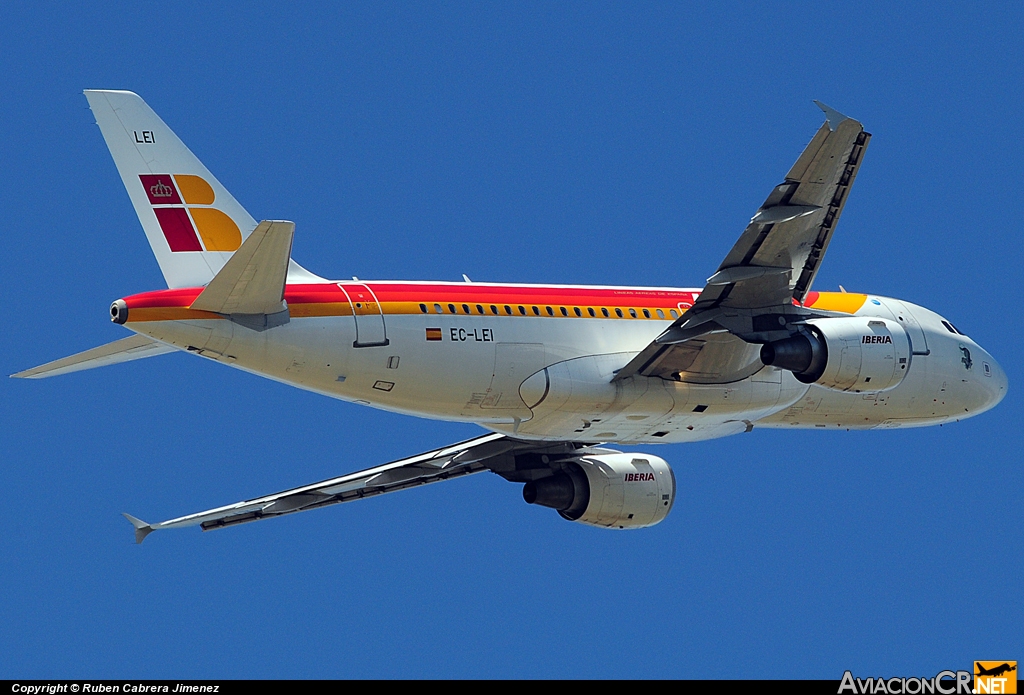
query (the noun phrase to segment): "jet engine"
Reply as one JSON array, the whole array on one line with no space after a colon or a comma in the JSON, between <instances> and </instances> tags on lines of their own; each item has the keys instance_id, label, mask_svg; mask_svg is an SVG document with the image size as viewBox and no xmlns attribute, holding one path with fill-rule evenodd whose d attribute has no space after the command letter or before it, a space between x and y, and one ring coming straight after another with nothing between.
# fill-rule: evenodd
<instances>
[{"instance_id":1,"label":"jet engine","mask_svg":"<svg viewBox=\"0 0 1024 695\"><path fill-rule=\"evenodd\" d=\"M675 494L675 481L673 473L667 462L656 456L638 453L610 453L585 456L566 462L551 476L528 482L523 489L525 502L555 508L564 519L602 527L623 529L641 528L657 524L667 516L673 505Z\"/></svg>"},{"instance_id":2,"label":"jet engine","mask_svg":"<svg viewBox=\"0 0 1024 695\"><path fill-rule=\"evenodd\" d=\"M869 392L884 391L898 386L907 374L911 353L910 341L903 327L895 321L873 317L818 318L807 321L802 332L789 338L764 344L760 354L763 363L791 371L802 383L812 383L840 391Z\"/></svg>"}]
</instances>

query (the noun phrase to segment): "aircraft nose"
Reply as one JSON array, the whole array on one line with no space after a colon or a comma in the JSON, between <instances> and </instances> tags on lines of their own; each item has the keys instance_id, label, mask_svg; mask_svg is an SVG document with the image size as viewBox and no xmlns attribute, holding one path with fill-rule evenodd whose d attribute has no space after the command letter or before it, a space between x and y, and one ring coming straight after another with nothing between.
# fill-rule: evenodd
<instances>
[{"instance_id":1,"label":"aircraft nose","mask_svg":"<svg viewBox=\"0 0 1024 695\"><path fill-rule=\"evenodd\" d=\"M970 390L975 394L972 399L975 403L974 413L984 412L994 407L1005 397L1008 387L1007 375L1001 366L987 351L981 350L981 362L975 369L974 387Z\"/></svg>"},{"instance_id":2,"label":"aircraft nose","mask_svg":"<svg viewBox=\"0 0 1024 695\"><path fill-rule=\"evenodd\" d=\"M989 356L989 362L991 373L991 384L988 389L990 392L990 400L987 408L991 408L998 404L1006 395L1008 388L1008 379L1006 373L998 363Z\"/></svg>"},{"instance_id":3,"label":"aircraft nose","mask_svg":"<svg viewBox=\"0 0 1024 695\"><path fill-rule=\"evenodd\" d=\"M945 363L952 371L946 371L942 378L948 379L951 387L958 395L952 397L951 403L958 419L978 415L992 409L1001 402L1007 393L1008 385L1007 375L1000 364L983 348L974 341L961 333L958 337L950 336L949 342L935 345L940 351L949 349L950 361Z\"/></svg>"}]
</instances>

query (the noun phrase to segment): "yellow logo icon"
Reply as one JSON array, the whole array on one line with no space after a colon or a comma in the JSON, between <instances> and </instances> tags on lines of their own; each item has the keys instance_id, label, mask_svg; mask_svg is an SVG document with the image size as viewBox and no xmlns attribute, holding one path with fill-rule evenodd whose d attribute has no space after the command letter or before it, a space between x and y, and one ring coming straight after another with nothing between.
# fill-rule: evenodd
<instances>
[{"instance_id":1,"label":"yellow logo icon","mask_svg":"<svg viewBox=\"0 0 1024 695\"><path fill-rule=\"evenodd\" d=\"M180 174L140 174L139 176L167 242L171 252L234 251L240 247L242 239L238 226L230 216L213 205L216 197L215 192L211 185L200 176Z\"/></svg>"},{"instance_id":2,"label":"yellow logo icon","mask_svg":"<svg viewBox=\"0 0 1024 695\"><path fill-rule=\"evenodd\" d=\"M974 661L974 693L987 695L991 693L1006 694L1017 694L1017 661Z\"/></svg>"}]
</instances>

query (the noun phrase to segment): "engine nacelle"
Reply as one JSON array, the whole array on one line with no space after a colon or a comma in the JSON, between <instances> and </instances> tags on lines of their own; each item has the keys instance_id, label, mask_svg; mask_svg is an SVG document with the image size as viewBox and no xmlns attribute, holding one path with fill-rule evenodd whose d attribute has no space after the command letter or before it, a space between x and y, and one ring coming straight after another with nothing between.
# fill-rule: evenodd
<instances>
[{"instance_id":1,"label":"engine nacelle","mask_svg":"<svg viewBox=\"0 0 1024 695\"><path fill-rule=\"evenodd\" d=\"M584 456L567 463L555 475L527 483L522 491L526 502L555 508L564 519L603 527L625 529L651 526L663 520L672 508L675 495L675 478L670 466L660 457L638 453L612 453Z\"/></svg>"},{"instance_id":2,"label":"engine nacelle","mask_svg":"<svg viewBox=\"0 0 1024 695\"><path fill-rule=\"evenodd\" d=\"M812 319L808 321L804 332L786 339L766 344L761 349L761 360L766 364L789 370L803 383L813 383L840 391L871 392L883 391L896 387L906 376L911 355L910 341L903 327L895 321L872 317Z\"/></svg>"}]
</instances>

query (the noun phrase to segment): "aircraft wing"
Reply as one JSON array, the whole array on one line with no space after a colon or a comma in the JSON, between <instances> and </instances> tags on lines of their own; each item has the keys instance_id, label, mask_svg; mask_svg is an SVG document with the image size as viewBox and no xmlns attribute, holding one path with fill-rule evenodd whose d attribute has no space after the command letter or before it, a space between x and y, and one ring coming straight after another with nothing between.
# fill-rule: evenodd
<instances>
[{"instance_id":1,"label":"aircraft wing","mask_svg":"<svg viewBox=\"0 0 1024 695\"><path fill-rule=\"evenodd\" d=\"M496 460L514 449L525 450L535 446L510 439L500 434L488 434L483 436L407 458L319 482L154 524L149 524L129 515L123 514L134 525L136 542L141 543L148 534L155 530L198 525L205 531L327 506L449 479L500 467Z\"/></svg>"},{"instance_id":2,"label":"aircraft wing","mask_svg":"<svg viewBox=\"0 0 1024 695\"><path fill-rule=\"evenodd\" d=\"M781 183L775 187L691 307L659 337L616 375L617 380L637 374L702 383L724 383L745 378L760 369L759 355L760 343L788 335L785 326L801 312L794 304L803 302L817 273L860 166L870 136L859 122L846 116L816 101L827 118Z\"/></svg>"}]
</instances>

